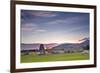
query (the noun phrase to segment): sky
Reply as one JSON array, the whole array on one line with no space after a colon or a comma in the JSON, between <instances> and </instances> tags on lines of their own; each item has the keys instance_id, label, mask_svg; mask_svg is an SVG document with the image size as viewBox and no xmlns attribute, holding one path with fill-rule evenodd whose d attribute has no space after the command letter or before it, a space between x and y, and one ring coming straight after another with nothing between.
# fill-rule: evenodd
<instances>
[{"instance_id":1,"label":"sky","mask_svg":"<svg viewBox=\"0 0 100 73\"><path fill-rule=\"evenodd\" d=\"M89 36L89 13L84 13L80 12L82 13L76 12L67 12L51 11L45 11L29 10L21 10L21 43L78 43L79 41L80 40L84 38L88 38Z\"/></svg>"}]
</instances>

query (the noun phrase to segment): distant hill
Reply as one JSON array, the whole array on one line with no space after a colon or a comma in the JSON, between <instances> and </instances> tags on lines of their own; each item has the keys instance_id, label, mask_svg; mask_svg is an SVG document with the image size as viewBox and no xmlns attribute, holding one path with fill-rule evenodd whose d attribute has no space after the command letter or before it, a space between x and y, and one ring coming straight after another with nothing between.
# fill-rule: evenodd
<instances>
[{"instance_id":1,"label":"distant hill","mask_svg":"<svg viewBox=\"0 0 100 73\"><path fill-rule=\"evenodd\" d=\"M65 49L63 50L70 49L77 49L78 50L84 47L85 46L89 45L89 39L85 39L87 40L84 40L80 43L68 43L58 44L56 43L44 44L45 49L55 49L53 50L61 49ZM30 44L26 44L22 43L21 46L21 50L38 50L41 43Z\"/></svg>"},{"instance_id":2,"label":"distant hill","mask_svg":"<svg viewBox=\"0 0 100 73\"><path fill-rule=\"evenodd\" d=\"M83 48L85 46L89 45L89 39L87 40L82 41L84 42L78 43L67 43L61 44L52 48L53 50L57 50L64 49L65 50L70 49L74 49L78 50Z\"/></svg>"},{"instance_id":3,"label":"distant hill","mask_svg":"<svg viewBox=\"0 0 100 73\"><path fill-rule=\"evenodd\" d=\"M81 48L79 44L67 43L63 44L61 44L52 48L54 50L62 50L60 49L64 50L75 49L80 49Z\"/></svg>"},{"instance_id":4,"label":"distant hill","mask_svg":"<svg viewBox=\"0 0 100 73\"><path fill-rule=\"evenodd\" d=\"M38 50L40 45L40 43L30 44L26 44L22 43L21 46L21 50ZM51 43L49 44L44 44L45 49L52 49L53 47L59 45L56 43Z\"/></svg>"},{"instance_id":5,"label":"distant hill","mask_svg":"<svg viewBox=\"0 0 100 73\"><path fill-rule=\"evenodd\" d=\"M49 44L44 44L44 47L47 49L52 49L54 47L60 45L56 43L51 43Z\"/></svg>"},{"instance_id":6,"label":"distant hill","mask_svg":"<svg viewBox=\"0 0 100 73\"><path fill-rule=\"evenodd\" d=\"M35 50L39 49L39 45L41 44L23 44L22 42L21 46L21 50L34 50L37 49Z\"/></svg>"},{"instance_id":7,"label":"distant hill","mask_svg":"<svg viewBox=\"0 0 100 73\"><path fill-rule=\"evenodd\" d=\"M81 45L79 46L86 46L90 44L89 39L85 40L79 44Z\"/></svg>"}]
</instances>

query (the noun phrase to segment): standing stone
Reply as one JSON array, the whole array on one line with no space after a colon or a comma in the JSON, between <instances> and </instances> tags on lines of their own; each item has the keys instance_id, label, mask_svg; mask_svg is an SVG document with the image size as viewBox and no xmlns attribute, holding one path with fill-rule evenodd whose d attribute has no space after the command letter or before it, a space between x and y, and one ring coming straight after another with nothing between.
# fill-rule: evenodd
<instances>
[{"instance_id":1,"label":"standing stone","mask_svg":"<svg viewBox=\"0 0 100 73\"><path fill-rule=\"evenodd\" d=\"M45 53L45 49L43 44L40 44L40 49L39 47L40 53L40 55L44 55Z\"/></svg>"}]
</instances>

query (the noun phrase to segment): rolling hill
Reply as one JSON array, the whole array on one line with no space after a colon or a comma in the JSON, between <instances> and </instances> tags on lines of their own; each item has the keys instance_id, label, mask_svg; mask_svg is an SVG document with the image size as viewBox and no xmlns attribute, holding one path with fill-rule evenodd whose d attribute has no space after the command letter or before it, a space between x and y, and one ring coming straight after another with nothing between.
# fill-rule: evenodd
<instances>
[{"instance_id":1,"label":"rolling hill","mask_svg":"<svg viewBox=\"0 0 100 73\"><path fill-rule=\"evenodd\" d=\"M85 40L80 43L67 43L61 44L52 48L52 50L66 50L64 51L73 50L82 50L83 48L84 47L88 45L89 45L89 40Z\"/></svg>"},{"instance_id":2,"label":"rolling hill","mask_svg":"<svg viewBox=\"0 0 100 73\"><path fill-rule=\"evenodd\" d=\"M69 49L77 49L78 50L84 47L85 46L89 45L89 39L87 39L85 40L80 43L68 43L58 44L56 43L44 44L45 49L51 49L55 50L60 49L58 50L62 49L66 50ZM21 46L21 50L39 50L40 43L30 44L26 44L22 43Z\"/></svg>"}]
</instances>

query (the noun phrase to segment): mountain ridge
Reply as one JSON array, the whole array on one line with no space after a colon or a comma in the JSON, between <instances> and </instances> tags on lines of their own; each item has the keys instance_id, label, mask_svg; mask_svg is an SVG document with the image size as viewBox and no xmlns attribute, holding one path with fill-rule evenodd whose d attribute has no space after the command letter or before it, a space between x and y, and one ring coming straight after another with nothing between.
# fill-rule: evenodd
<instances>
[{"instance_id":1,"label":"mountain ridge","mask_svg":"<svg viewBox=\"0 0 100 73\"><path fill-rule=\"evenodd\" d=\"M44 44L44 47L47 49L53 49L58 48L56 49L67 48L65 49L70 48L81 48L87 45L89 45L89 39L88 39L86 40L85 40L80 43L61 43L63 44L54 43ZM41 43L36 43L32 44L34 43L30 44L21 43L21 50L30 50L39 49L39 47Z\"/></svg>"}]
</instances>

